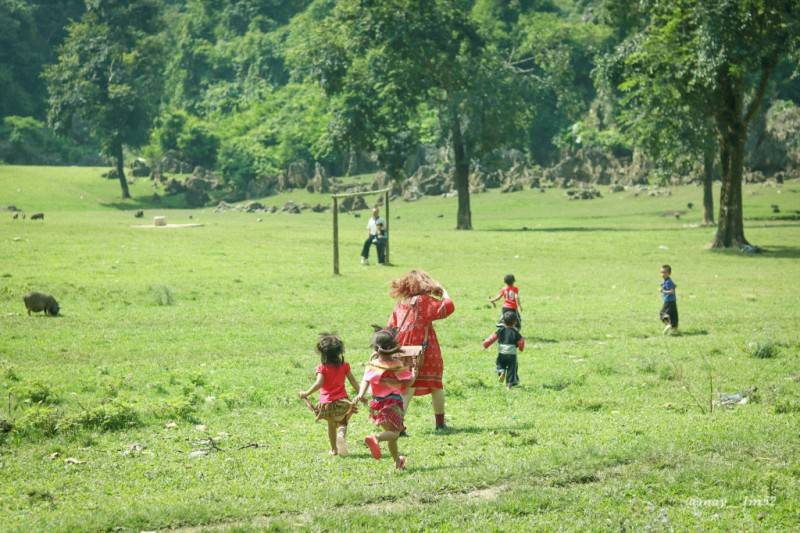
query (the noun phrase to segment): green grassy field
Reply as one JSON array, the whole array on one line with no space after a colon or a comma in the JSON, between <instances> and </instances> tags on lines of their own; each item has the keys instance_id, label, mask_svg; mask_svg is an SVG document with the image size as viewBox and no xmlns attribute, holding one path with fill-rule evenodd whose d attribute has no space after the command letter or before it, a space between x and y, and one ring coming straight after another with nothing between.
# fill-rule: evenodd
<instances>
[{"instance_id":1,"label":"green grassy field","mask_svg":"<svg viewBox=\"0 0 800 533\"><path fill-rule=\"evenodd\" d=\"M568 202L560 190L473 195L473 232L455 232L455 198L391 203L391 267L359 266L358 257L367 216L341 215L342 276L331 275L331 213L265 214L153 208L145 201L118 202L118 184L99 178L101 169L0 166L0 204L46 213L44 222L0 217L0 412L15 428L0 435L0 531L32 531L185 529L190 530L598 530L795 530L800 527L800 315L796 308L800 292L800 183L745 186L746 236L767 251L757 256L706 251L713 229L699 226L701 188L685 186L659 198L619 193L590 201ZM295 393L313 382L315 334L334 330L342 336L357 375L368 354L369 324L385 321L392 309L387 283L412 268L425 268L447 287L456 304L456 314L436 326L445 359L448 434L435 434L429 397L416 399L407 418L410 437L399 441L409 469L395 473L390 460L374 461L359 441L372 429L363 410L350 425L351 457L329 458L324 424L315 422ZM498 315L486 305L507 272L515 273L523 300L527 348L520 358L521 388L508 391L494 381L494 350L480 350ZM657 317L660 264L673 264L683 336L664 338ZM63 317L27 317L21 296L32 289L56 295ZM145 220L162 213L173 223L200 222L202 228L136 229L132 206L145 206ZM723 394L758 387L750 403L732 408L708 407ZM302 192L264 199L268 206L291 199L316 203L323 198ZM131 188L135 198L153 194L144 180Z\"/></svg>"}]
</instances>

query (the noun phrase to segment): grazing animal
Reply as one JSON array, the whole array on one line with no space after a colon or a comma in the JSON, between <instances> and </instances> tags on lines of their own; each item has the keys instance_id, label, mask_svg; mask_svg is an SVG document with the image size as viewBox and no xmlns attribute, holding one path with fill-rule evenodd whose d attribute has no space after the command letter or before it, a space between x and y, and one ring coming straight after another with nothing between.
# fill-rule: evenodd
<instances>
[{"instance_id":1,"label":"grazing animal","mask_svg":"<svg viewBox=\"0 0 800 533\"><path fill-rule=\"evenodd\" d=\"M33 312L39 312L44 311L45 315L55 316L58 315L60 308L56 300L53 296L37 292L30 292L23 297L24 302L29 316Z\"/></svg>"},{"instance_id":2,"label":"grazing animal","mask_svg":"<svg viewBox=\"0 0 800 533\"><path fill-rule=\"evenodd\" d=\"M144 210L137 210L134 215L135 218L142 218L144 214L143 211Z\"/></svg>"},{"instance_id":3,"label":"grazing animal","mask_svg":"<svg viewBox=\"0 0 800 533\"><path fill-rule=\"evenodd\" d=\"M687 205L688 209L692 209L694 204L691 202L690 201Z\"/></svg>"},{"instance_id":4,"label":"grazing animal","mask_svg":"<svg viewBox=\"0 0 800 533\"><path fill-rule=\"evenodd\" d=\"M42 212L38 213L35 213L30 216L31 220L44 220L44 213L40 213Z\"/></svg>"},{"instance_id":5,"label":"grazing animal","mask_svg":"<svg viewBox=\"0 0 800 533\"><path fill-rule=\"evenodd\" d=\"M18 220L19 214L20 213L14 213L13 217L12 218L16 220L17 218Z\"/></svg>"}]
</instances>

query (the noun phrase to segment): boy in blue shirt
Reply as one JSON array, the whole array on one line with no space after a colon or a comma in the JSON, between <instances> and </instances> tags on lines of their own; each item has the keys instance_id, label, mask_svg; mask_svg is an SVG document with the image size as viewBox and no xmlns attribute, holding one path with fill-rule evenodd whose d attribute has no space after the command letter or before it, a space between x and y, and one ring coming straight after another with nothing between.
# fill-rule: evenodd
<instances>
[{"instance_id":1,"label":"boy in blue shirt","mask_svg":"<svg viewBox=\"0 0 800 533\"><path fill-rule=\"evenodd\" d=\"M678 333L678 314L675 289L676 291L676 286L671 278L671 266L666 264L661 267L660 272L663 279L660 289L663 301L663 305L660 314L660 319L666 326L663 332L664 336L671 333L675 334Z\"/></svg>"}]
</instances>

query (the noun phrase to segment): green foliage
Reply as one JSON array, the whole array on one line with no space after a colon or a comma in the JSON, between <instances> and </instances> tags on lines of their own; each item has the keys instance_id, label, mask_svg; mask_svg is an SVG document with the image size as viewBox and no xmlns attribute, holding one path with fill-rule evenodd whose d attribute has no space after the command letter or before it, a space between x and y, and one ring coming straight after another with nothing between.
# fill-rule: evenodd
<instances>
[{"instance_id":1,"label":"green foliage","mask_svg":"<svg viewBox=\"0 0 800 533\"><path fill-rule=\"evenodd\" d=\"M778 354L779 350L780 344L771 340L757 340L755 341L749 341L745 347L747 353L752 357L763 359L773 358Z\"/></svg>"},{"instance_id":2,"label":"green foliage","mask_svg":"<svg viewBox=\"0 0 800 533\"><path fill-rule=\"evenodd\" d=\"M54 404L59 402L59 396L52 390L50 386L39 381L35 381L31 383L22 383L14 388L14 395L21 401L31 404Z\"/></svg>"},{"instance_id":3,"label":"green foliage","mask_svg":"<svg viewBox=\"0 0 800 533\"><path fill-rule=\"evenodd\" d=\"M34 405L23 412L16 422L15 427L19 433L29 438L46 437L51 437L57 433L62 422L62 415L60 411L52 406L40 405Z\"/></svg>"},{"instance_id":4,"label":"green foliage","mask_svg":"<svg viewBox=\"0 0 800 533\"><path fill-rule=\"evenodd\" d=\"M70 432L79 429L98 429L104 431L114 431L130 429L140 423L139 415L134 406L127 402L118 399L114 399L89 409L85 409L78 413L64 418L59 425L59 430Z\"/></svg>"},{"instance_id":5,"label":"green foliage","mask_svg":"<svg viewBox=\"0 0 800 533\"><path fill-rule=\"evenodd\" d=\"M0 127L0 160L10 164L96 164L100 162L98 157L94 152L92 143L81 145L70 139L57 135L42 122L30 116L23 117L10 115L3 118Z\"/></svg>"}]
</instances>

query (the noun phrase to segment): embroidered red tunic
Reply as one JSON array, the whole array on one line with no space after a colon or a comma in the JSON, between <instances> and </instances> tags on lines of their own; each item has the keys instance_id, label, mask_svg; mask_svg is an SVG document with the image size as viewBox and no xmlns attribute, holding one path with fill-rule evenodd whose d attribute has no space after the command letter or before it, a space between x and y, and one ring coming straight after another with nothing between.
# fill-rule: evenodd
<instances>
[{"instance_id":1,"label":"embroidered red tunic","mask_svg":"<svg viewBox=\"0 0 800 533\"><path fill-rule=\"evenodd\" d=\"M443 361L439 344L432 322L448 317L454 310L454 302L448 298L441 300L436 299L428 295L419 295L408 300L404 300L397 303L388 323L388 328L397 327L402 324L402 328L398 333L398 341L401 346L420 345L424 342L426 328L428 328L428 343L424 358L423 365L419 370L417 378L413 386L415 390L415 396L426 395L437 389L442 389Z\"/></svg>"}]
</instances>

